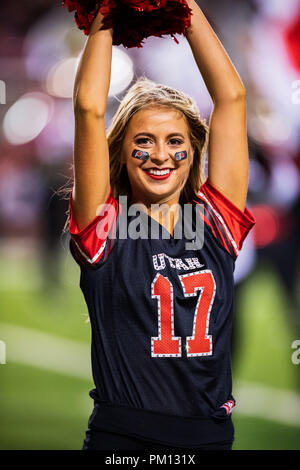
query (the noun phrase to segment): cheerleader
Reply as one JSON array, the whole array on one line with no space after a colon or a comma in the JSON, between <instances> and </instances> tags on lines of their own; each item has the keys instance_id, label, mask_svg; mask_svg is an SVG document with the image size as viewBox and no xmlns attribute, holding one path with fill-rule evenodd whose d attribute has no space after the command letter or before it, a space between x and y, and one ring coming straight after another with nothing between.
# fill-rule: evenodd
<instances>
[{"instance_id":1,"label":"cheerleader","mask_svg":"<svg viewBox=\"0 0 300 470\"><path fill-rule=\"evenodd\" d=\"M91 321L92 341L92 368L95 388L89 392L94 404L82 449L116 450L171 449L232 449L234 431L231 415L235 402L232 392L230 353L233 301L233 273L236 259L246 236L256 222L246 205L248 182L248 156L245 88L236 70L203 13L194 0L186 0L192 11L191 23L185 33L197 65L213 102L209 126L201 117L194 100L182 92L144 78L136 81L122 100L107 132L105 126L105 115L111 72L113 28L102 30L103 16L99 11L93 22L78 69L74 87L75 139L74 146L74 183L70 197L70 249L81 270L80 286L83 292ZM192 243L182 228L184 218L173 207L192 210L191 226L194 231L197 218L202 221L202 242ZM208 148L208 174L204 175L205 155ZM132 236L139 224L144 236ZM166 217L158 209L164 205ZM158 236L151 238L151 227ZM138 206L140 211L129 209Z\"/></svg>"}]
</instances>

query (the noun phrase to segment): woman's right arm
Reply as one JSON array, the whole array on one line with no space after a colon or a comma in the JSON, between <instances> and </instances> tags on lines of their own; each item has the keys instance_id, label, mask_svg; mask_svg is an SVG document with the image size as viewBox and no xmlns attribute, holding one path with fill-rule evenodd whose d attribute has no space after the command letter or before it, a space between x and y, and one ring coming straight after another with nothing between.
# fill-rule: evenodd
<instances>
[{"instance_id":1,"label":"woman's right arm","mask_svg":"<svg viewBox=\"0 0 300 470\"><path fill-rule=\"evenodd\" d=\"M111 71L113 30L100 30L103 17L99 12L92 25L77 71L75 80L73 100L75 120L74 157L74 185L72 195L72 207L77 226L79 231L89 224L96 216L97 207L107 200L110 190L110 180L109 153L105 125L105 117L106 105L110 84Z\"/></svg>"}]
</instances>

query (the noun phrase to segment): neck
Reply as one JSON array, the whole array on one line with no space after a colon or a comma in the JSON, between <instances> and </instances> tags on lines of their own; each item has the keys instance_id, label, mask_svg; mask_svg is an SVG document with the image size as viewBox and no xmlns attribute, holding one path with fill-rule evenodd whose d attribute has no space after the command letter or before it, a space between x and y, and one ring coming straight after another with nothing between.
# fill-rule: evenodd
<instances>
[{"instance_id":1,"label":"neck","mask_svg":"<svg viewBox=\"0 0 300 470\"><path fill-rule=\"evenodd\" d=\"M174 227L178 219L179 213L179 204L180 192L168 198L158 198L154 200L153 198L150 199L144 196L139 196L132 194L130 204L141 204L146 207L148 215L159 222L162 225L173 235ZM163 205L163 209L164 210L159 206ZM153 207L154 204L157 207Z\"/></svg>"},{"instance_id":2,"label":"neck","mask_svg":"<svg viewBox=\"0 0 300 470\"><path fill-rule=\"evenodd\" d=\"M170 208L174 205L179 204L180 194L181 193L177 193L168 197L162 197L152 198L148 197L145 195L140 195L132 193L131 199L130 200L130 204L142 204L146 207L148 212L151 211L151 205L160 205L165 204L169 206Z\"/></svg>"}]
</instances>

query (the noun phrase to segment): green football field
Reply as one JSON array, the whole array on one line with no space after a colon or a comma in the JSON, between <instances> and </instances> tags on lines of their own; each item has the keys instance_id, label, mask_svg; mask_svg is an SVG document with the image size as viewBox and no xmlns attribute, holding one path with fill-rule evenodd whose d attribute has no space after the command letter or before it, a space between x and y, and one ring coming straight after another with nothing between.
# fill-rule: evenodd
<instances>
[{"instance_id":1,"label":"green football field","mask_svg":"<svg viewBox=\"0 0 300 470\"><path fill-rule=\"evenodd\" d=\"M0 338L6 347L6 363L0 366L0 449L80 449L92 406L88 392L93 386L90 369L90 326L84 301L79 286L79 270L69 255L63 252L60 263L59 284L50 288L43 280L40 260L36 257L18 254L1 256L0 293ZM300 366L292 363L292 343L297 337L288 314L290 307L278 279L269 265L260 265L242 287L236 300L237 330L237 345L233 360L234 384L234 395L237 400L237 405L233 412L235 428L235 449L300 449Z\"/></svg>"}]
</instances>

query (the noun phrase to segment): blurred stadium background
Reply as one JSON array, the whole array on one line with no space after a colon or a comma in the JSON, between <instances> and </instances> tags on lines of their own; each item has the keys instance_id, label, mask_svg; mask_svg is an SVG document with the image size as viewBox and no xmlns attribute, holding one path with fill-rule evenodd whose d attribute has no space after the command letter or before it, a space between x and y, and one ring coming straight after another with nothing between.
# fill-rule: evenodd
<instances>
[{"instance_id":1,"label":"blurred stadium background","mask_svg":"<svg viewBox=\"0 0 300 470\"><path fill-rule=\"evenodd\" d=\"M79 288L79 270L68 252L68 236L62 234L67 203L55 193L71 176L73 134L72 89L76 65L86 39L74 24L73 15L62 8L60 0L21 0L17 3L1 0L0 10L0 310L0 449L80 449L93 403L87 393L93 387L90 368L90 326L84 301ZM232 347L234 390L237 406L233 413L236 432L235 449L300 449L300 297L299 293L300 187L300 0L204 0L199 2L226 48L242 77L248 92L248 124L250 159L250 174L248 204L257 218L257 225L245 244L235 270L236 291L235 320ZM178 35L179 45L169 37L163 39L149 38L142 49L114 48L112 79L107 112L108 123L125 91L135 78L145 74L149 78L181 89L195 97L204 116L209 117L211 102L184 38Z\"/></svg>"}]
</instances>

